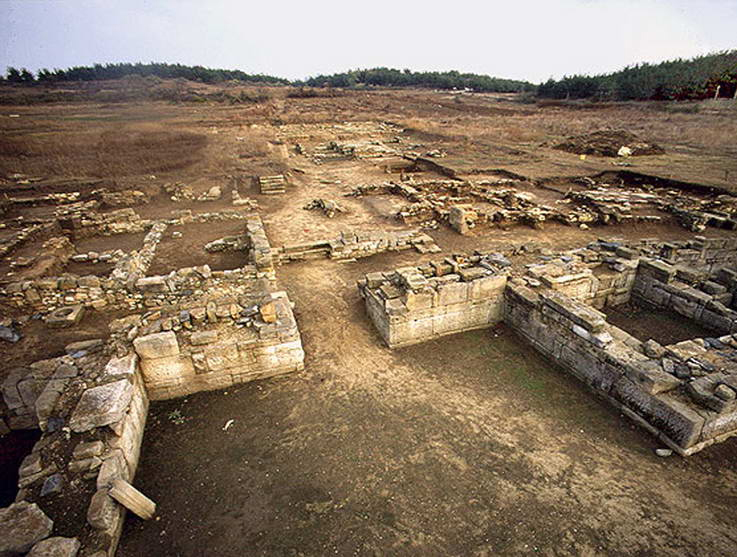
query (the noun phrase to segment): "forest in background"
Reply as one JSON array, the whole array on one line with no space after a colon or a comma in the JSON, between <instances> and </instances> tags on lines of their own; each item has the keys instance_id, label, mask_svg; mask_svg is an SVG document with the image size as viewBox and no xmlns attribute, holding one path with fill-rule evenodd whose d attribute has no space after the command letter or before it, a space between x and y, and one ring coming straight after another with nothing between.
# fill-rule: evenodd
<instances>
[{"instance_id":1,"label":"forest in background","mask_svg":"<svg viewBox=\"0 0 737 557\"><path fill-rule=\"evenodd\" d=\"M528 82L455 71L435 72L419 72L386 68L364 69L311 77L305 80L293 80L262 74L251 74L241 71L162 63L118 63L77 66L66 69L42 69L35 74L25 68L9 67L4 77L5 82L26 85L111 80L134 76L183 79L204 83L237 82L270 85L288 85L319 88L406 87L505 93L518 92L534 93L541 98L562 99L641 100L694 100L715 97L734 97L737 93L737 49L686 59L672 60L656 64L640 63L609 74L566 76L557 80L551 79L539 85Z\"/></svg>"},{"instance_id":2,"label":"forest in background","mask_svg":"<svg viewBox=\"0 0 737 557\"><path fill-rule=\"evenodd\" d=\"M567 76L559 80L551 79L537 87L537 93L539 97L558 99L571 99L592 98L618 100L696 100L714 97L719 86L719 97L733 97L737 88L737 50L733 50L696 57L691 59L678 59L655 64L642 63L627 67L620 71L601 75L579 75Z\"/></svg>"}]
</instances>

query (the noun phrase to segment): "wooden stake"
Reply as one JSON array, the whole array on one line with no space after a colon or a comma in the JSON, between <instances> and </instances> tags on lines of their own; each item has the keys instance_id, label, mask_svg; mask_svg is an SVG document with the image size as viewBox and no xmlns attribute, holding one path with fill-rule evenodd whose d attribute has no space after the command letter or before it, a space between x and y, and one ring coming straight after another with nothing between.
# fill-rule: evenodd
<instances>
[{"instance_id":1,"label":"wooden stake","mask_svg":"<svg viewBox=\"0 0 737 557\"><path fill-rule=\"evenodd\" d=\"M125 480L119 478L112 481L112 485L109 491L110 496L136 515L145 520L151 519L154 515L156 510L156 504L144 495Z\"/></svg>"}]
</instances>

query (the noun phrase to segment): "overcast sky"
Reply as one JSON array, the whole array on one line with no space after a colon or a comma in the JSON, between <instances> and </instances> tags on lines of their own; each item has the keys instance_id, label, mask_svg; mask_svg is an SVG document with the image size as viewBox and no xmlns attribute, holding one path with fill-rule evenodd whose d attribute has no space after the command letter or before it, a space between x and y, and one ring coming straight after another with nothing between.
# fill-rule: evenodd
<instances>
[{"instance_id":1,"label":"overcast sky","mask_svg":"<svg viewBox=\"0 0 737 557\"><path fill-rule=\"evenodd\" d=\"M431 0L278 0L148 0L0 0L0 71L7 66L51 69L102 62L141 61L175 62L297 78L361 68L382 66L420 70L459 70L538 82L572 73L599 73L617 70L631 63L685 57L737 47L737 0L446 0L442 2Z\"/></svg>"}]
</instances>

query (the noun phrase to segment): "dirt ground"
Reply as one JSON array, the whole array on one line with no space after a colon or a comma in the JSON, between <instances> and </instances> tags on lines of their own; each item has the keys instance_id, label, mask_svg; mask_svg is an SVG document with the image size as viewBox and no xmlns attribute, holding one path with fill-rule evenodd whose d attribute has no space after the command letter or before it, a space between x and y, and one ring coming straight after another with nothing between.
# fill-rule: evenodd
<instances>
[{"instance_id":1,"label":"dirt ground","mask_svg":"<svg viewBox=\"0 0 737 557\"><path fill-rule=\"evenodd\" d=\"M118 556L367 555L734 555L737 533L733 510L737 501L737 443L734 439L687 458L656 458L657 441L536 353L504 327L462 334L392 352L383 346L366 314L354 283L365 274L475 250L505 250L522 244L551 249L577 248L597 239L688 239L694 235L665 215L663 222L596 226L585 229L547 222L540 231L527 226L503 226L463 237L445 226L428 230L442 254L386 253L346 264L323 260L282 266L277 271L278 284L294 302L307 360L303 374L152 404L135 485L158 503L158 519L146 523L128 516ZM249 211L231 204L231 188L256 201L273 247L332 238L344 230L409 230L393 214L407 201L397 196L344 197L356 186L400 179L372 158L317 164L284 138L284 125L307 125L303 142L309 152L333 139L350 142L377 139L334 130L344 122L395 123L402 152L443 152L435 161L469 179L504 176L507 171L530 179L524 190L545 204L559 202L572 178L625 169L654 177L737 191L737 119L732 104L716 103L683 106L666 103L530 103L510 95L472 95L427 91L339 91L333 97L291 98L274 88L258 103L75 102L0 106L0 193L36 197L52 192L98 189L144 191L151 201L132 207L143 219L169 219L173 212ZM148 275L206 263L216 270L235 268L245 263L241 253L208 254L203 248L208 241L241 232L242 221L168 228ZM107 335L107 323L119 316L90 310L78 328L50 333L37 317L17 323L24 340L2 346L7 368L59 355L69 342ZM625 129L665 147L665 154L639 157L620 167L611 158L577 155L554 149L563 139L599 129ZM72 239L77 252L140 249L143 234ZM49 216L51 205L12 207L3 219L0 241L27 224ZM179 181L200 194L217 184L224 190L220 201L171 201L163 187ZM287 173L286 195L260 195L254 176ZM315 198L335 199L347 210L331 219L302 207ZM652 317L624 316L641 335L660 324ZM104 275L111 266L70 263L64 270ZM46 236L24 243L12 256L37 254ZM39 179L39 189L15 182L14 172ZM424 171L415 179L446 179L438 172ZM0 261L0 284L12 267ZM734 234L708 227L704 236ZM0 303L1 317L18 316ZM561 192L533 185L543 179Z\"/></svg>"},{"instance_id":2,"label":"dirt ground","mask_svg":"<svg viewBox=\"0 0 737 557\"><path fill-rule=\"evenodd\" d=\"M701 338L713 336L714 332L677 313L664 310L652 310L632 304L624 304L620 306L606 308L605 311L608 322L628 332L635 337L644 341L651 339L665 346L695 338Z\"/></svg>"},{"instance_id":3,"label":"dirt ground","mask_svg":"<svg viewBox=\"0 0 737 557\"><path fill-rule=\"evenodd\" d=\"M659 443L529 348L505 328L466 333L395 351L382 347L352 283L375 264L368 260L354 264L300 264L280 269L280 281L295 302L307 356L305 372L298 376L153 404L136 485L159 503L159 520L148 523L129 516L118 555L128 557L149 553L164 555L485 555L537 553L545 555L732 555L737 538L731 509L737 501L735 461L737 445L728 441L690 458L659 458L652 453ZM415 258L403 255L391 257L390 267ZM186 419L181 425L171 421L175 410Z\"/></svg>"}]
</instances>

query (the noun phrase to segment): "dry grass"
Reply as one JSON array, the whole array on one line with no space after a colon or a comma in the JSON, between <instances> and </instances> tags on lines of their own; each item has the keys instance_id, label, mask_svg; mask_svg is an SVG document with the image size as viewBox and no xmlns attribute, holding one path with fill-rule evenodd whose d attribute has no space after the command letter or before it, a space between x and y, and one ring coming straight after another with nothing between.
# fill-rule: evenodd
<instances>
[{"instance_id":1,"label":"dry grass","mask_svg":"<svg viewBox=\"0 0 737 557\"><path fill-rule=\"evenodd\" d=\"M201 158L201 153L207 142L207 136L187 131L171 131L155 124L135 129L92 131L70 131L60 135L54 134L4 135L0 138L0 173L5 174L16 172L49 176L91 176L105 178L176 171L191 166Z\"/></svg>"}]
</instances>

